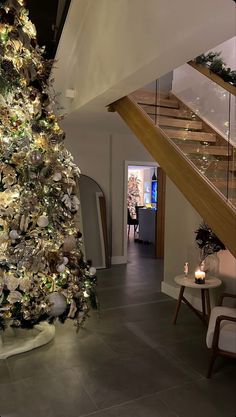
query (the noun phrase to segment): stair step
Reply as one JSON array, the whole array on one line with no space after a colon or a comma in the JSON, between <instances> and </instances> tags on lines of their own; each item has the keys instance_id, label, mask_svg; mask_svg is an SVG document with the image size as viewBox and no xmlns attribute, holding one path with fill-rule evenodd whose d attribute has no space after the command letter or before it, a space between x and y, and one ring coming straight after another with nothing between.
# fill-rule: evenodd
<instances>
[{"instance_id":1,"label":"stair step","mask_svg":"<svg viewBox=\"0 0 236 417\"><path fill-rule=\"evenodd\" d=\"M142 105L143 110L148 114L151 116L159 115L162 116L167 116L184 119L190 120L194 120L193 119L192 117L193 113L186 111L182 109L181 110L173 108L163 107L158 107L154 105Z\"/></svg>"},{"instance_id":2,"label":"stair step","mask_svg":"<svg viewBox=\"0 0 236 417\"><path fill-rule=\"evenodd\" d=\"M229 198L228 200L232 205L236 207L236 198Z\"/></svg>"},{"instance_id":3,"label":"stair step","mask_svg":"<svg viewBox=\"0 0 236 417\"><path fill-rule=\"evenodd\" d=\"M186 154L196 154L205 155L224 156L229 156L231 151L226 147L224 146L206 146L194 144L178 144L178 147Z\"/></svg>"},{"instance_id":4,"label":"stair step","mask_svg":"<svg viewBox=\"0 0 236 417\"><path fill-rule=\"evenodd\" d=\"M202 122L200 121L193 121L195 120L190 121L183 119L174 119L166 117L159 116L158 118L157 116L157 123L161 126L167 126L181 128L196 130L201 130L202 128Z\"/></svg>"},{"instance_id":5,"label":"stair step","mask_svg":"<svg viewBox=\"0 0 236 417\"><path fill-rule=\"evenodd\" d=\"M179 104L176 100L165 98L159 97L161 96L156 96L155 92L151 91L144 91L140 90L135 92L130 96L139 104L142 105L151 105L155 106L156 105L169 108L173 108L177 109L179 108Z\"/></svg>"},{"instance_id":6,"label":"stair step","mask_svg":"<svg viewBox=\"0 0 236 417\"><path fill-rule=\"evenodd\" d=\"M200 132L183 131L179 130L175 130L164 128L165 133L172 139L192 140L199 141L215 142L216 140L216 136L214 133Z\"/></svg>"},{"instance_id":7,"label":"stair step","mask_svg":"<svg viewBox=\"0 0 236 417\"><path fill-rule=\"evenodd\" d=\"M226 179L214 178L208 177L208 178L212 183L214 185L219 189L224 188L232 189L236 189L236 178L235 181L231 180L227 181Z\"/></svg>"},{"instance_id":8,"label":"stair step","mask_svg":"<svg viewBox=\"0 0 236 417\"><path fill-rule=\"evenodd\" d=\"M218 170L227 172L227 170L231 171L232 172L236 172L236 161L212 161L208 169L209 171L214 170Z\"/></svg>"}]
</instances>

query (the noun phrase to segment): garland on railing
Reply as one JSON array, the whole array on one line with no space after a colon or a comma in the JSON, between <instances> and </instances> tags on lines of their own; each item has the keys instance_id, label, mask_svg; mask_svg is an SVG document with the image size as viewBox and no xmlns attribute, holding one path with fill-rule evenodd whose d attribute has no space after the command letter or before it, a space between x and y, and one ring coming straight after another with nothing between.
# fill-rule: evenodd
<instances>
[{"instance_id":1,"label":"garland on railing","mask_svg":"<svg viewBox=\"0 0 236 417\"><path fill-rule=\"evenodd\" d=\"M236 71L228 67L226 67L226 65L222 58L220 57L221 53L222 52L210 52L207 54L201 54L193 60L197 63L195 64L200 64L206 66L210 71L219 76L226 82L234 86L236 86Z\"/></svg>"}]
</instances>

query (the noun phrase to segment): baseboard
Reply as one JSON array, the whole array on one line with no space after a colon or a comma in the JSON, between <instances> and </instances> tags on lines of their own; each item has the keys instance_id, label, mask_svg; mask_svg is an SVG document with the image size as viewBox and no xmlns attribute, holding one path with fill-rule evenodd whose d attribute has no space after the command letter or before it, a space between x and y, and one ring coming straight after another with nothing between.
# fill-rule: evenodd
<instances>
[{"instance_id":1,"label":"baseboard","mask_svg":"<svg viewBox=\"0 0 236 417\"><path fill-rule=\"evenodd\" d=\"M162 280L161 287L161 291L166 294L175 299L178 299L180 288L181 287L176 287L169 284L163 281ZM190 293L189 292L187 287L184 294L186 297L186 298L196 309L201 311L202 308L200 296L200 291L198 291L198 293L199 297L195 296L194 296Z\"/></svg>"},{"instance_id":2,"label":"baseboard","mask_svg":"<svg viewBox=\"0 0 236 417\"><path fill-rule=\"evenodd\" d=\"M113 256L111 259L111 264L113 265L122 264L126 264L127 262L127 258L124 256Z\"/></svg>"}]
</instances>

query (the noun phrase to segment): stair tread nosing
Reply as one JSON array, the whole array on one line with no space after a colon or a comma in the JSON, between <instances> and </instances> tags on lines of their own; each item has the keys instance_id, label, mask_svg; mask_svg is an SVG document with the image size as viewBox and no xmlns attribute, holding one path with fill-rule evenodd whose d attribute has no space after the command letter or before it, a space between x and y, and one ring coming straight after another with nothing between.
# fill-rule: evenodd
<instances>
[{"instance_id":1,"label":"stair tread nosing","mask_svg":"<svg viewBox=\"0 0 236 417\"><path fill-rule=\"evenodd\" d=\"M189 120L189 121L185 119L176 119L160 116L158 116L157 119L157 124L159 124L161 126L167 126L181 128L197 130L201 130L202 128L202 122L200 121Z\"/></svg>"},{"instance_id":2,"label":"stair tread nosing","mask_svg":"<svg viewBox=\"0 0 236 417\"><path fill-rule=\"evenodd\" d=\"M226 160L228 161L212 161L209 166L208 169L208 171L215 170L226 171L228 170L232 172L236 172L236 161L230 161Z\"/></svg>"},{"instance_id":3,"label":"stair tread nosing","mask_svg":"<svg viewBox=\"0 0 236 417\"><path fill-rule=\"evenodd\" d=\"M139 105L150 105L156 106L154 105L178 109L179 107L179 103L175 100L156 96L155 92L145 92L143 93L139 91L138 92L132 93L131 96Z\"/></svg>"},{"instance_id":4,"label":"stair tread nosing","mask_svg":"<svg viewBox=\"0 0 236 417\"><path fill-rule=\"evenodd\" d=\"M177 130L165 128L163 128L163 129L168 136L173 139L177 139L188 140L186 139L200 141L215 142L216 140L216 135L215 133L201 132L194 132L186 130Z\"/></svg>"},{"instance_id":5,"label":"stair tread nosing","mask_svg":"<svg viewBox=\"0 0 236 417\"><path fill-rule=\"evenodd\" d=\"M163 107L156 107L155 105L151 105L146 104L142 105L143 110L151 116L159 115L162 116L169 116L173 118L181 119L185 120L189 120L193 121L194 120L192 116L193 113L173 108Z\"/></svg>"},{"instance_id":6,"label":"stair tread nosing","mask_svg":"<svg viewBox=\"0 0 236 417\"><path fill-rule=\"evenodd\" d=\"M224 187L232 189L236 189L236 179L234 180L232 180L232 179L228 181L225 179L216 178L210 177L208 176L207 178L218 188Z\"/></svg>"},{"instance_id":7,"label":"stair tread nosing","mask_svg":"<svg viewBox=\"0 0 236 417\"><path fill-rule=\"evenodd\" d=\"M213 146L215 145L210 146L206 146L194 144L178 144L178 146L183 152L187 154L196 153L202 155L207 155L224 156L228 156L230 155L230 151L227 147L223 146Z\"/></svg>"}]
</instances>

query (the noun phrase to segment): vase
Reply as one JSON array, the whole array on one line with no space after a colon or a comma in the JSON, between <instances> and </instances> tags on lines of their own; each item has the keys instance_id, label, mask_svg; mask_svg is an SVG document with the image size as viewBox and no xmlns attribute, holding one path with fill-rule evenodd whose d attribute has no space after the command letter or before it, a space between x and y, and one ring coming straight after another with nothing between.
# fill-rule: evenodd
<instances>
[{"instance_id":1,"label":"vase","mask_svg":"<svg viewBox=\"0 0 236 417\"><path fill-rule=\"evenodd\" d=\"M205 258L204 263L204 271L209 275L217 276L219 272L219 258L216 252L214 253L209 255Z\"/></svg>"}]
</instances>

